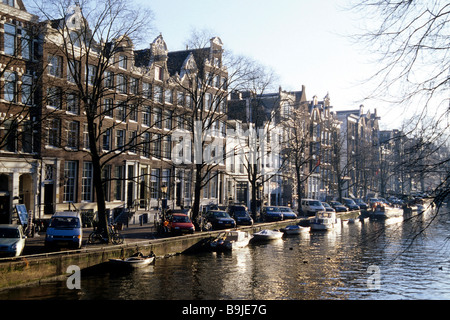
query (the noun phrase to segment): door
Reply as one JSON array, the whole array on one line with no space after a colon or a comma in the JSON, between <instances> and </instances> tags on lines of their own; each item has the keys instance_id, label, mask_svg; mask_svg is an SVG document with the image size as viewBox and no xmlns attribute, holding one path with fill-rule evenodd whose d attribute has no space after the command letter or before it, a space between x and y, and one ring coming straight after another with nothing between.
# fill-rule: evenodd
<instances>
[{"instance_id":1,"label":"door","mask_svg":"<svg viewBox=\"0 0 450 320\"><path fill-rule=\"evenodd\" d=\"M44 185L44 214L47 215L53 215L54 213L54 185L53 183L49 183Z\"/></svg>"}]
</instances>

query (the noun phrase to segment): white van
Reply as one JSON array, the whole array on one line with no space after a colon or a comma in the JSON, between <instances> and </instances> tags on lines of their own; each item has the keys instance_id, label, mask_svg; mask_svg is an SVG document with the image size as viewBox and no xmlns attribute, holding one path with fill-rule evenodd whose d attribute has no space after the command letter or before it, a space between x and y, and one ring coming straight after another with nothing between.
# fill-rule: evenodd
<instances>
[{"instance_id":1,"label":"white van","mask_svg":"<svg viewBox=\"0 0 450 320\"><path fill-rule=\"evenodd\" d=\"M57 246L62 247L81 248L83 232L82 227L82 223L80 214L76 212L67 211L65 212L56 212L52 217L46 232L45 245L47 247L52 247Z\"/></svg>"},{"instance_id":2,"label":"white van","mask_svg":"<svg viewBox=\"0 0 450 320\"><path fill-rule=\"evenodd\" d=\"M315 215L317 211L318 212L322 211L326 211L325 207L322 204L319 200L309 199L302 199L301 202L301 207L303 212L307 215Z\"/></svg>"}]
</instances>

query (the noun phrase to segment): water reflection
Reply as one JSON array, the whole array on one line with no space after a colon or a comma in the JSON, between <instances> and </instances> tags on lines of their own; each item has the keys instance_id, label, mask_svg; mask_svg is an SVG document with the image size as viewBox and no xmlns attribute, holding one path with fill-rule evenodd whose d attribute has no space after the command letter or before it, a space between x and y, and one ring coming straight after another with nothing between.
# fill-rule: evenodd
<instances>
[{"instance_id":1,"label":"water reflection","mask_svg":"<svg viewBox=\"0 0 450 320\"><path fill-rule=\"evenodd\" d=\"M349 224L345 221L335 231L304 233L265 243L256 243L232 252L218 253L210 252L192 255L181 255L165 259L158 259L154 266L124 273L109 269L93 274L82 274L82 290L68 290L62 281L48 283L37 286L0 292L0 299L136 299L166 300L203 299L250 299L281 299L450 299L450 266L448 258L450 251L448 237L450 226L450 218L446 212L432 219L432 215L417 215L403 219L394 218L381 221L366 221ZM369 266L379 266L381 285L378 290L370 290L367 285Z\"/></svg>"}]
</instances>

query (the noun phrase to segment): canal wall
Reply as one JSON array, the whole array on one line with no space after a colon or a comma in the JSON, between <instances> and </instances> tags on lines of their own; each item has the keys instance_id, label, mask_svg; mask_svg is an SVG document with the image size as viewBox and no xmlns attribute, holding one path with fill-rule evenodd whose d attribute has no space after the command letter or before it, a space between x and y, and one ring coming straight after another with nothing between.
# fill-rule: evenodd
<instances>
[{"instance_id":1,"label":"canal wall","mask_svg":"<svg viewBox=\"0 0 450 320\"><path fill-rule=\"evenodd\" d=\"M216 236L221 231L211 231L181 236L131 242L120 245L108 245L92 248L88 247L76 250L25 256L8 259L1 259L0 264L0 290L17 286L39 283L57 277L66 277L70 275L67 271L69 266L77 265L81 270L98 266L106 262L110 259L127 257L139 251L145 255L153 251L157 258L162 258L181 253L191 251L200 243L206 239ZM271 229L282 228L288 225L299 222L300 220L286 220L284 221L258 224L251 227L241 227L238 229L248 231L251 233L257 232L263 229Z\"/></svg>"}]
</instances>

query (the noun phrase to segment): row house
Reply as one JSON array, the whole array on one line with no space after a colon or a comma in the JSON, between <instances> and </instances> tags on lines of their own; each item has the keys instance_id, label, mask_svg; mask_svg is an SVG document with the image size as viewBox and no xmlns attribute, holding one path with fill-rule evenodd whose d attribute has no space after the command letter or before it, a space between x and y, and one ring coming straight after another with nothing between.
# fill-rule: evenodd
<instances>
[{"instance_id":1,"label":"row house","mask_svg":"<svg viewBox=\"0 0 450 320\"><path fill-rule=\"evenodd\" d=\"M368 111L364 114L364 106L361 105L359 109L342 111L337 111L337 118L341 122L340 131L340 141L338 142L341 146L340 162L344 177L346 182L341 196L348 197L364 198L370 195L376 194L379 190L380 159L379 128L379 119L376 110L372 113Z\"/></svg>"},{"instance_id":2,"label":"row house","mask_svg":"<svg viewBox=\"0 0 450 320\"><path fill-rule=\"evenodd\" d=\"M21 0L10 0L0 2L0 223L7 223L11 222L14 207L18 204L24 204L26 208L33 209L39 202L38 194L39 170L40 163L37 157L37 151L35 141L35 131L33 125L36 121L38 115L35 102L33 98L33 84L36 79L38 60L36 54L37 41L35 37L35 27L36 17L27 12Z\"/></svg>"},{"instance_id":3,"label":"row house","mask_svg":"<svg viewBox=\"0 0 450 320\"><path fill-rule=\"evenodd\" d=\"M309 166L308 170L309 174L306 190L304 195L306 198L317 199L324 201L329 198L335 196L334 180L335 182L335 170L332 165L333 159L333 135L336 131L336 115L332 110L328 93L321 102L315 95L308 105L310 118L309 119L310 128L309 133Z\"/></svg>"},{"instance_id":4,"label":"row house","mask_svg":"<svg viewBox=\"0 0 450 320\"><path fill-rule=\"evenodd\" d=\"M218 38L211 39L209 48L169 52L162 36L158 36L147 49L135 50L131 40L123 36L106 43L96 43L90 38L80 7L72 6L64 18L41 22L28 13L20 0L11 0L8 4L0 3L1 14L0 53L2 61L0 113L2 135L0 181L0 219L4 222L12 221L14 204L23 203L36 218L47 218L56 211L71 210L94 213L97 205L94 178L93 155L95 151L101 159L102 183L107 208L111 210L126 208L146 211L160 206L163 198L168 200L169 206L191 206L193 200L194 154L183 153L184 162L174 161L181 154L174 154L174 136L192 136L193 114L206 112L210 115L213 105L222 117L211 118L208 127L217 139L224 139L226 127L226 99L213 99L218 96L226 97L227 72L222 63L222 41ZM225 203L224 163L220 163L213 171L202 191L202 204ZM200 86L194 89L190 75L199 73L200 64L203 72L198 78L206 79L202 85L204 94L199 98L196 94ZM95 119L91 128L88 118Z\"/></svg>"}]
</instances>

